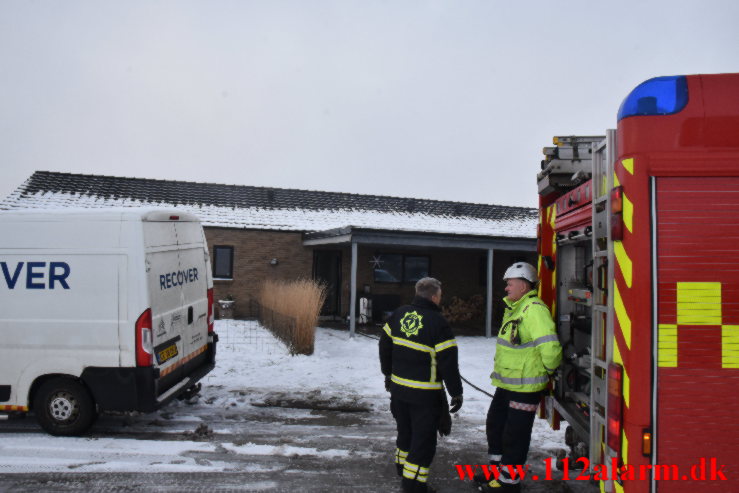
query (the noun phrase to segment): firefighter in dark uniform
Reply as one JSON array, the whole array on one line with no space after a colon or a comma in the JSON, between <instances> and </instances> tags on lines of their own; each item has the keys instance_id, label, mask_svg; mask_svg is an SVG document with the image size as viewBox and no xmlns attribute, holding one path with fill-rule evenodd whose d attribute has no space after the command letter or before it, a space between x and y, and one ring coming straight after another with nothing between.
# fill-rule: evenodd
<instances>
[{"instance_id":1,"label":"firefighter in dark uniform","mask_svg":"<svg viewBox=\"0 0 739 493\"><path fill-rule=\"evenodd\" d=\"M411 305L402 306L392 314L383 328L379 346L381 369L385 377L386 388L391 392L391 410L397 426L395 461L404 492L409 493L435 492L433 488L427 486L428 472L436 450L436 435L442 413L457 412L463 403L463 392L458 366L458 351L456 341L448 324L440 312L441 292L441 282L432 278L423 278L416 283L416 295ZM443 383L451 397L451 408L447 409Z\"/></svg>"}]
</instances>

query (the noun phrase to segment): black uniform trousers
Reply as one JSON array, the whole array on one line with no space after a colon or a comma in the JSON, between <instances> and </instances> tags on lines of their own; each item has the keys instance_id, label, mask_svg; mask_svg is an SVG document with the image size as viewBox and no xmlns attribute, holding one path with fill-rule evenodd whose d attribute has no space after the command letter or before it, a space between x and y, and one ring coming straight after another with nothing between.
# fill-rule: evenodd
<instances>
[{"instance_id":1,"label":"black uniform trousers","mask_svg":"<svg viewBox=\"0 0 739 493\"><path fill-rule=\"evenodd\" d=\"M391 401L391 412L396 421L397 429L397 436L396 445L398 449L409 454L405 459L406 466L403 472L403 485L405 491L426 491L427 471L424 475L424 470L429 468L435 455L437 442L437 433L441 412L440 406L423 403L412 403L393 397Z\"/></svg>"},{"instance_id":2,"label":"black uniform trousers","mask_svg":"<svg viewBox=\"0 0 739 493\"><path fill-rule=\"evenodd\" d=\"M525 465L531 439L531 435L536 412L542 392L516 392L500 388L497 388L487 414L486 425L486 432L488 444L488 452L490 456L501 456L499 463L503 465ZM507 469L500 472L506 477Z\"/></svg>"}]
</instances>

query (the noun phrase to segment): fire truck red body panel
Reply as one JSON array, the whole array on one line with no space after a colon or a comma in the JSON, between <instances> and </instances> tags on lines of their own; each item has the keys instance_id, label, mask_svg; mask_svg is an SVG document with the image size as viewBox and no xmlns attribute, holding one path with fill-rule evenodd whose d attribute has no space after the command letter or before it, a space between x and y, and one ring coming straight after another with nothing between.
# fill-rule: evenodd
<instances>
[{"instance_id":1,"label":"fire truck red body panel","mask_svg":"<svg viewBox=\"0 0 739 493\"><path fill-rule=\"evenodd\" d=\"M735 417L739 399L739 74L686 76L688 103L674 114L634 115L619 120L614 163L608 163L613 174L612 186L619 187L621 210L612 216L620 229L621 240L612 240L613 264L607 287L613 332L606 333L605 313L601 329L608 340L608 356L604 347L592 347L593 358L607 358L623 368L620 463L632 468L655 466L649 480L605 481L603 491L693 493L710 490L739 493L739 419ZM557 293L569 275L558 267L558 242L593 223L593 179L559 194L549 194L540 199L540 296L552 306L554 316L561 318L556 305ZM601 450L591 451L590 456L605 460L614 453L603 436ZM712 458L729 481L710 481ZM594 283L599 282L597 258L592 266ZM706 470L706 479L696 479L693 473L700 473L701 463ZM591 436L604 435L605 429L590 430ZM556 268L548 270L546 256L553 260ZM654 438L650 443L642 439L645 432ZM596 332L600 315L593 311Z\"/></svg>"}]
</instances>

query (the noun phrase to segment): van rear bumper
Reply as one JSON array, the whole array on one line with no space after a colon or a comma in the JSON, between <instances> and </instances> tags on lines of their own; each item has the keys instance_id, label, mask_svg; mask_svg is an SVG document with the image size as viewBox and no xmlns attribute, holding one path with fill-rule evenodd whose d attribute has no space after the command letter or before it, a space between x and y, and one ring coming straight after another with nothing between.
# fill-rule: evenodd
<instances>
[{"instance_id":1,"label":"van rear bumper","mask_svg":"<svg viewBox=\"0 0 739 493\"><path fill-rule=\"evenodd\" d=\"M193 385L212 370L215 366L216 345L218 340L217 334L213 334L213 340L209 343L202 363L194 368L188 368L188 372L180 381L188 380L187 384L174 392L169 393L160 391L160 373L158 368L144 367L88 367L84 369L81 378L90 390L100 411L129 411L150 412L162 407ZM163 393L167 398L160 399Z\"/></svg>"}]
</instances>

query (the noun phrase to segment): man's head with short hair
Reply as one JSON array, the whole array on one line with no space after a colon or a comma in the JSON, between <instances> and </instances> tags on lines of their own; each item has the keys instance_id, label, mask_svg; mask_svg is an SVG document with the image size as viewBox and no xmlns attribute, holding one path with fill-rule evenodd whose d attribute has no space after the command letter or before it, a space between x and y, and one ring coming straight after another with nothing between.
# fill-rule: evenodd
<instances>
[{"instance_id":1,"label":"man's head with short hair","mask_svg":"<svg viewBox=\"0 0 739 493\"><path fill-rule=\"evenodd\" d=\"M425 277L418 281L415 286L416 296L422 297L430 300L437 304L440 304L441 297L442 283L435 278Z\"/></svg>"}]
</instances>

